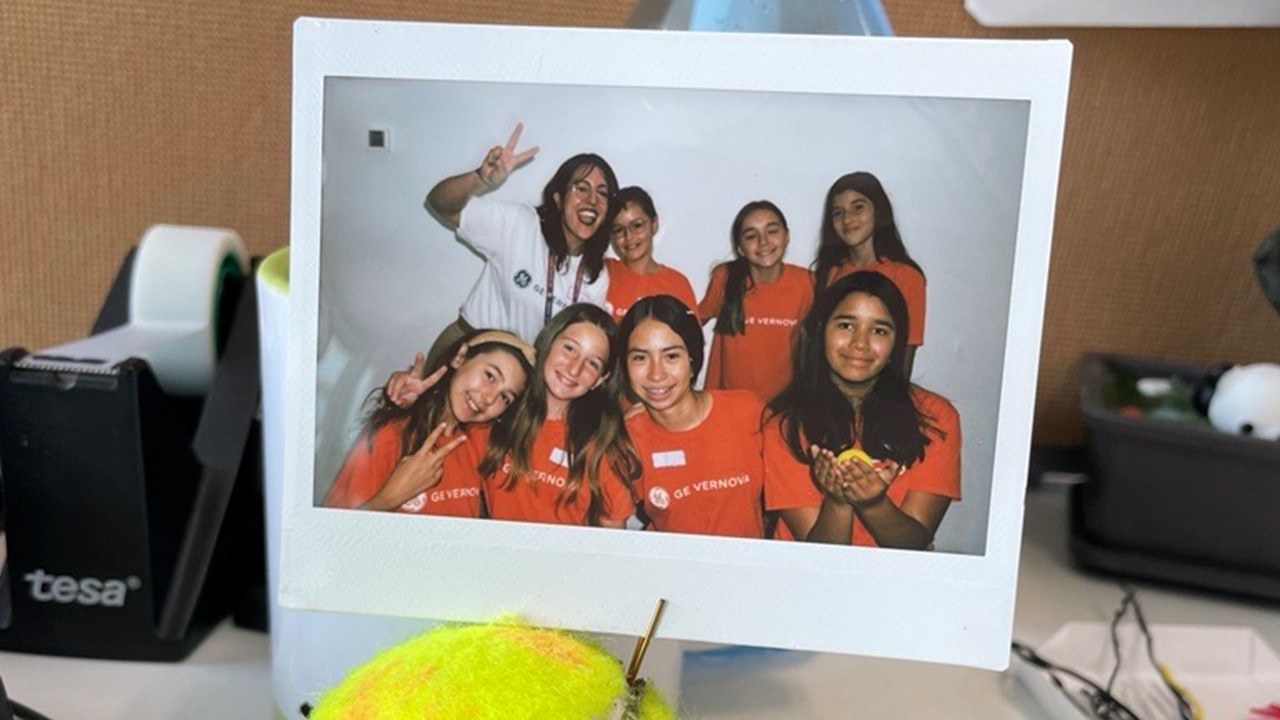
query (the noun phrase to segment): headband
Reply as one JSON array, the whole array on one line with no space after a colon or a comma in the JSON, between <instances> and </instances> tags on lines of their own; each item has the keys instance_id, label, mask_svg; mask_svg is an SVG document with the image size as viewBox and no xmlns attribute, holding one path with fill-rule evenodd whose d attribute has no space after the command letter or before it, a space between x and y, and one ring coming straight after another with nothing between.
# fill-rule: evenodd
<instances>
[{"instance_id":1,"label":"headband","mask_svg":"<svg viewBox=\"0 0 1280 720\"><path fill-rule=\"evenodd\" d=\"M519 351L531 366L536 366L536 356L534 348L516 335L505 331L497 330L484 330L469 338L465 342L470 347L485 343L498 343L506 345Z\"/></svg>"}]
</instances>

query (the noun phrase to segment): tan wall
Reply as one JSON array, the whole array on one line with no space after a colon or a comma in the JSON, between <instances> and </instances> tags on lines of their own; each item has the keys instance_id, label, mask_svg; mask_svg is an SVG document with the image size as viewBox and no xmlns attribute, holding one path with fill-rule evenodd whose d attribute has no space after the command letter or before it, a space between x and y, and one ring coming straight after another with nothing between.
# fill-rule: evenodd
<instances>
[{"instance_id":1,"label":"tan wall","mask_svg":"<svg viewBox=\"0 0 1280 720\"><path fill-rule=\"evenodd\" d=\"M289 211L290 36L292 19L302 14L425 20L621 26L635 0L443 1L381 0L357 4L292 0L170 3L162 0L116 2L5 0L0 5L0 266L0 345L38 348L85 333L121 257L147 225L161 221L234 226L258 254L286 243ZM1280 321L1262 298L1249 270L1248 256L1280 213L1280 30L1135 30L991 31L970 20L957 0L886 0L886 8L900 36L1069 37L1076 45L1034 437L1044 443L1072 443L1081 439L1075 373L1081 351L1103 350L1191 361L1280 359Z\"/></svg>"}]
</instances>

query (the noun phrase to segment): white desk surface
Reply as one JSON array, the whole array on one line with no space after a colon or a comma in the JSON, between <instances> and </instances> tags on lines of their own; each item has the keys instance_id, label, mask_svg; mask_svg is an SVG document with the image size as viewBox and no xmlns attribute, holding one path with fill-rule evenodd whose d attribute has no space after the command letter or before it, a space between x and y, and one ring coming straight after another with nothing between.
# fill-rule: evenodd
<instances>
[{"instance_id":1,"label":"white desk surface","mask_svg":"<svg viewBox=\"0 0 1280 720\"><path fill-rule=\"evenodd\" d=\"M695 655L686 656L682 693L682 711L701 720L764 718L927 717L1040 718L1031 698L1005 674L928 664L809 653L762 651L736 654L718 659ZM0 653L0 674L11 697L56 720L119 720L139 718L228 719L271 718L269 642L265 635L223 625L184 663L163 664L98 661ZM1065 491L1047 486L1028 493L1014 636L1036 646L1069 620L1107 621L1121 598L1116 580L1080 574L1068 559ZM1280 612L1273 606L1135 583L1148 620L1155 623L1253 626L1273 648L1280 648Z\"/></svg>"}]
</instances>

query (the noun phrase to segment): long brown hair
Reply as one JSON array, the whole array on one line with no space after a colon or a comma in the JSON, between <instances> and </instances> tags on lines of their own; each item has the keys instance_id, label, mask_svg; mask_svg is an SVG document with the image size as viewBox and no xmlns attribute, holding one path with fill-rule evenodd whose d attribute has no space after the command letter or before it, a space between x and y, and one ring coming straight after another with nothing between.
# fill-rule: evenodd
<instances>
[{"instance_id":1,"label":"long brown hair","mask_svg":"<svg viewBox=\"0 0 1280 720\"><path fill-rule=\"evenodd\" d=\"M750 265L740 247L740 237L746 217L751 213L760 210L771 212L778 218L784 230L789 230L785 216L777 205L767 200L757 200L748 203L741 208L734 219L731 228L731 246L736 259L721 264L726 270L726 281L723 299L714 330L716 334L731 335L744 334L746 321L744 303L745 294L756 285L750 274Z\"/></svg>"},{"instance_id":2,"label":"long brown hair","mask_svg":"<svg viewBox=\"0 0 1280 720\"><path fill-rule=\"evenodd\" d=\"M442 422L451 384L457 369L451 365L462 345L467 345L464 361L493 352L504 352L516 359L527 376L531 378L533 369L523 350L513 343L519 342L527 351L527 346L513 335L509 343L496 339L487 339L499 334L489 330L481 330L470 333L452 345L441 355L443 364L448 368L439 381L406 407L397 406L387 393L385 387L374 390L370 397L373 406L365 419L361 434L371 450L373 437L381 427L401 419L408 419L399 437L402 457L417 452L433 430ZM495 428L504 425L514 414L509 406L494 422ZM438 364L425 372L426 377L440 368Z\"/></svg>"},{"instance_id":3,"label":"long brown hair","mask_svg":"<svg viewBox=\"0 0 1280 720\"><path fill-rule=\"evenodd\" d=\"M820 294L828 285L828 278L833 268L840 266L849 256L849 250L835 229L832 214L832 205L836 196L850 190L861 194L870 201L874 209L875 221L872 239L875 258L906 264L917 270L924 276L924 271L908 252L897 227L892 205L885 190L876 176L868 172L860 171L844 175L837 179L828 190L823 207L823 218L817 255L811 267L814 273L815 295Z\"/></svg>"},{"instance_id":4,"label":"long brown hair","mask_svg":"<svg viewBox=\"0 0 1280 720\"><path fill-rule=\"evenodd\" d=\"M609 197L601 216L607 219L616 204L615 197L619 186L613 168L600 156L593 153L582 153L565 160L544 187L542 194L542 201L536 208L541 230L557 269L563 270L569 263L568 241L564 235L562 205L567 199L574 183L589 174L592 169L600 169L605 179ZM603 222L584 246L581 263L587 283L594 283L604 265L604 254L608 248L611 235L611 223ZM561 202L557 203L555 197L560 194Z\"/></svg>"},{"instance_id":5,"label":"long brown hair","mask_svg":"<svg viewBox=\"0 0 1280 720\"><path fill-rule=\"evenodd\" d=\"M891 459L906 468L923 459L928 445L936 438L941 439L946 435L931 418L920 412L911 396L911 385L903 373L909 330L909 316L905 300L895 284L882 274L872 271L859 271L841 278L818 295L802 323L798 342L793 354L793 374L788 386L768 404L768 415L780 417L783 438L792 456L802 463L809 464L808 445L812 443L830 449L840 450L860 443L865 452L878 459ZM846 297L855 293L864 293L881 301L894 322L895 337L889 360L859 408L855 408L831 380L832 371L826 356L825 327L838 306Z\"/></svg>"},{"instance_id":6,"label":"long brown hair","mask_svg":"<svg viewBox=\"0 0 1280 720\"><path fill-rule=\"evenodd\" d=\"M502 465L504 458L509 458L511 472L502 490L510 490L530 473L532 447L545 422L547 412L546 359L556 339L570 326L583 322L598 326L608 338L609 356L602 373L607 373L603 382L569 404L565 417L568 473L567 482L557 498L557 505L563 506L575 501L584 484L589 492L588 523L594 525L605 512L598 470L604 461L629 488L640 476L641 465L625 428L620 407L619 360L621 354L617 326L606 311L586 303L576 303L558 312L538 335L535 344L537 359L528 389L517 405L512 421L495 426L478 469L484 477L492 477Z\"/></svg>"}]
</instances>

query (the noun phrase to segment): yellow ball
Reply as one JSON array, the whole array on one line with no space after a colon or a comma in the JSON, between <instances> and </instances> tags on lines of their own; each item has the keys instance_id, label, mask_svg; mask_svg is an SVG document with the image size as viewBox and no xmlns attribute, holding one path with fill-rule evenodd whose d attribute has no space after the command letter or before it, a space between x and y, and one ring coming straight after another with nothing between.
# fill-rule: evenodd
<instances>
[{"instance_id":1,"label":"yellow ball","mask_svg":"<svg viewBox=\"0 0 1280 720\"><path fill-rule=\"evenodd\" d=\"M856 448L850 448L844 451L837 456L837 461L842 463L851 459L857 459L870 466L875 467L878 462L861 449Z\"/></svg>"},{"instance_id":2,"label":"yellow ball","mask_svg":"<svg viewBox=\"0 0 1280 720\"><path fill-rule=\"evenodd\" d=\"M438 627L381 653L355 670L320 699L309 716L310 720L427 720L591 720L608 716L626 700L627 688L620 662L599 646L562 631L536 628L511 621L487 625L453 625ZM640 720L675 720L675 714L658 693L647 686L640 702Z\"/></svg>"}]
</instances>

